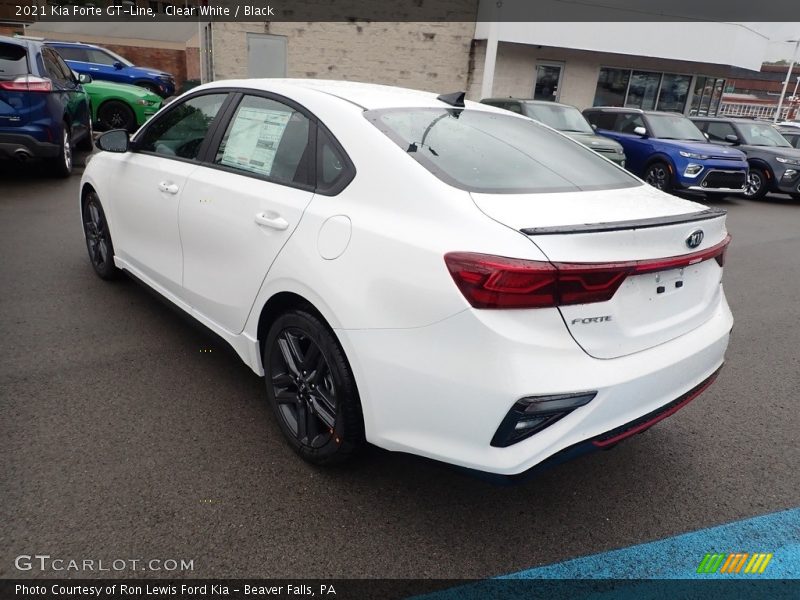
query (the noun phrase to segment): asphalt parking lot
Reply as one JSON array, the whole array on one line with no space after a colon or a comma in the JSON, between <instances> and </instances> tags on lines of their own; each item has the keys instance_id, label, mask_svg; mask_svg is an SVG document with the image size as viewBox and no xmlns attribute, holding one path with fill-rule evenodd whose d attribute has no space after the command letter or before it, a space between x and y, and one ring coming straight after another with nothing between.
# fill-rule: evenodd
<instances>
[{"instance_id":1,"label":"asphalt parking lot","mask_svg":"<svg viewBox=\"0 0 800 600\"><path fill-rule=\"evenodd\" d=\"M724 280L736 323L725 370L711 389L673 417L608 452L597 453L558 467L523 485L499 487L413 457L374 450L348 467L324 470L302 463L284 442L265 400L261 382L223 343L128 278L109 285L95 276L87 259L76 203L80 172L67 180L42 179L34 170L0 172L0 246L2 250L0 332L0 457L0 577L44 576L14 569L16 555L40 553L72 559L193 559L194 571L168 575L200 577L325 577L482 578L634 544L800 505L800 413L797 409L800 380L800 203L778 195L755 203L734 197L710 202L729 210L728 226L733 237Z\"/></svg>"}]
</instances>

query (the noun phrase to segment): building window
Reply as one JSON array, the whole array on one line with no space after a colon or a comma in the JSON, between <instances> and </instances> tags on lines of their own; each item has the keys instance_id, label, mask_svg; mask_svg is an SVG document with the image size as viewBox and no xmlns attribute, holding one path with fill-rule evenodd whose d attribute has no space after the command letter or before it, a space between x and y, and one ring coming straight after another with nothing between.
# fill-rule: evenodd
<instances>
[{"instance_id":1,"label":"building window","mask_svg":"<svg viewBox=\"0 0 800 600\"><path fill-rule=\"evenodd\" d=\"M647 110L654 110L683 113L686 107L689 89L691 84L691 76L667 73L628 70L627 69L601 68L593 106L622 106Z\"/></svg>"},{"instance_id":2,"label":"building window","mask_svg":"<svg viewBox=\"0 0 800 600\"><path fill-rule=\"evenodd\" d=\"M607 68L601 68L596 90L593 106L623 106L624 104L630 78L630 70Z\"/></svg>"},{"instance_id":3,"label":"building window","mask_svg":"<svg viewBox=\"0 0 800 600\"><path fill-rule=\"evenodd\" d=\"M658 99L657 110L663 111L683 113L685 108L691 81L691 77L687 75L664 74Z\"/></svg>"},{"instance_id":4,"label":"building window","mask_svg":"<svg viewBox=\"0 0 800 600\"><path fill-rule=\"evenodd\" d=\"M627 98L625 102L625 107L638 108L645 110L654 110L661 80L661 74L641 71L633 71L630 81Z\"/></svg>"},{"instance_id":5,"label":"building window","mask_svg":"<svg viewBox=\"0 0 800 600\"><path fill-rule=\"evenodd\" d=\"M696 79L689 116L715 116L718 110L723 90L725 86L725 79L712 77L698 76Z\"/></svg>"}]
</instances>

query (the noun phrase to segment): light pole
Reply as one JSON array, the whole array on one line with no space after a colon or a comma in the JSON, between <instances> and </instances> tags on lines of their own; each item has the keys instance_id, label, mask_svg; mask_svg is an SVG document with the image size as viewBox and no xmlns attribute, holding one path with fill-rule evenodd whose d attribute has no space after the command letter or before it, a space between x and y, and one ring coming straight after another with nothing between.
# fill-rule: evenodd
<instances>
[{"instance_id":1,"label":"light pole","mask_svg":"<svg viewBox=\"0 0 800 600\"><path fill-rule=\"evenodd\" d=\"M777 109L774 117L773 122L777 123L779 119L785 95L795 62L797 51L800 44L800 39L795 40L787 40L787 42L794 42L795 45L790 64L788 70L786 78L784 81Z\"/></svg>"}]
</instances>

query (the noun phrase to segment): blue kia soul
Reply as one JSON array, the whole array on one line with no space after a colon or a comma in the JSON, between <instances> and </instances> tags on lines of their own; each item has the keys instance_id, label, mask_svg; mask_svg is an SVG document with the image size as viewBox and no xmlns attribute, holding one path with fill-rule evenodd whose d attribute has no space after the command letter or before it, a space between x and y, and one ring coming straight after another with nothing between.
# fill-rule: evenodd
<instances>
[{"instance_id":1,"label":"blue kia soul","mask_svg":"<svg viewBox=\"0 0 800 600\"><path fill-rule=\"evenodd\" d=\"M742 193L747 180L748 164L744 153L735 149L711 144L691 120L680 114L626 108L606 107L595 107L584 110L583 114L599 134L615 140L623 146L626 157L626 168L655 187L664 191L687 190L724 194L729 193Z\"/></svg>"},{"instance_id":2,"label":"blue kia soul","mask_svg":"<svg viewBox=\"0 0 800 600\"><path fill-rule=\"evenodd\" d=\"M45 43L57 51L74 71L81 74L88 74L94 79L131 84L146 88L164 98L168 97L175 93L175 80L172 75L159 69L136 66L125 58L104 48L88 44L64 42L49 41Z\"/></svg>"}]
</instances>

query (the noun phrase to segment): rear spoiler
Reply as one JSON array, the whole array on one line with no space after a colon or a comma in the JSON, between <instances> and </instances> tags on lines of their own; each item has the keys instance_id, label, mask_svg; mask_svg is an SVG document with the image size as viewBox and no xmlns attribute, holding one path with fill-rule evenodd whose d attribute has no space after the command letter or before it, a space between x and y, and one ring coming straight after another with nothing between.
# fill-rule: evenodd
<instances>
[{"instance_id":1,"label":"rear spoiler","mask_svg":"<svg viewBox=\"0 0 800 600\"><path fill-rule=\"evenodd\" d=\"M698 212L660 217L602 223L596 223L575 225L525 228L519 231L527 235L548 235L559 234L605 232L634 229L640 229L665 226L684 223L714 219L725 216L727 211L720 208L710 208Z\"/></svg>"}]
</instances>

